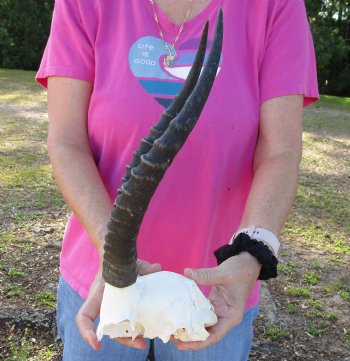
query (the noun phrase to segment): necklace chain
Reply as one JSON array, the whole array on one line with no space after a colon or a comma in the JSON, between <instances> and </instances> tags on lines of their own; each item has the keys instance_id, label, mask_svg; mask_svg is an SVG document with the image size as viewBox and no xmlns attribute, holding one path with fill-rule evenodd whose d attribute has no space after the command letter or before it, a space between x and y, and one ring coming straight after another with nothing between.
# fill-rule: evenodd
<instances>
[{"instance_id":1,"label":"necklace chain","mask_svg":"<svg viewBox=\"0 0 350 361\"><path fill-rule=\"evenodd\" d=\"M184 20L181 24L179 28L178 32L172 45L170 48L165 40L163 33L160 26L159 20L154 2L154 0L150 0L151 6L152 4L153 15L155 22L156 22L159 34L163 43L164 48L167 50L168 54L164 59L164 66L168 67L172 67L174 61L176 57L172 52L174 49L175 45L178 40L189 17L191 13L192 6L193 0L189 0L189 5L187 9L186 15Z\"/></svg>"}]
</instances>

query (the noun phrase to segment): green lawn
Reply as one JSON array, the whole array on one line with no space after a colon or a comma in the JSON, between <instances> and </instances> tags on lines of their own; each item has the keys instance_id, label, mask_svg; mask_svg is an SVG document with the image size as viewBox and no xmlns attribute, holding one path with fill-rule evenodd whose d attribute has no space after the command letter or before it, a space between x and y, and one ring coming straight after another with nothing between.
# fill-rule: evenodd
<instances>
[{"instance_id":1,"label":"green lawn","mask_svg":"<svg viewBox=\"0 0 350 361\"><path fill-rule=\"evenodd\" d=\"M339 97L327 95L321 95L321 99L317 102L317 106L324 108L341 110L344 111L350 112L350 98L346 97Z\"/></svg>"}]
</instances>

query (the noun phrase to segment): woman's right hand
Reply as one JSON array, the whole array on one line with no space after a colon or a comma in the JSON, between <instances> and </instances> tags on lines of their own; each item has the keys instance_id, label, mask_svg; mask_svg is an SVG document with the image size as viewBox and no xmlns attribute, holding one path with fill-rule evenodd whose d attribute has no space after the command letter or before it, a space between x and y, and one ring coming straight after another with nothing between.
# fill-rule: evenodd
<instances>
[{"instance_id":1,"label":"woman's right hand","mask_svg":"<svg viewBox=\"0 0 350 361\"><path fill-rule=\"evenodd\" d=\"M105 283L102 277L102 272L99 270L92 284L87 298L78 312L76 319L76 323L82 337L89 343L91 347L97 351L101 347L101 343L98 340L95 332L94 323L99 314L102 301ZM155 264L151 264L147 261L137 260L138 275L144 275L156 272L161 271L161 265L157 263ZM134 340L127 338L118 338L115 340L126 346L142 349L146 348L146 342L142 337L138 337Z\"/></svg>"}]
</instances>

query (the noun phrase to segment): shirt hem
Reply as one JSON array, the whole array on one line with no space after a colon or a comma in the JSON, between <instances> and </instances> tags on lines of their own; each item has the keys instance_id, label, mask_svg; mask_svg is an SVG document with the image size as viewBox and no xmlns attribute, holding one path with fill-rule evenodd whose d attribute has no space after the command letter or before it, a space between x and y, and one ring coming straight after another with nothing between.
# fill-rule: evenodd
<instances>
[{"instance_id":1,"label":"shirt hem","mask_svg":"<svg viewBox=\"0 0 350 361\"><path fill-rule=\"evenodd\" d=\"M35 77L35 79L39 84L45 88L47 88L47 80L49 76L59 76L72 78L89 82L93 83L95 78L86 72L79 70L70 68L62 67L47 67L43 69L40 69L37 73Z\"/></svg>"},{"instance_id":2,"label":"shirt hem","mask_svg":"<svg viewBox=\"0 0 350 361\"><path fill-rule=\"evenodd\" d=\"M303 106L306 107L317 101L320 97L318 91L314 89L308 89L301 85L297 86L293 86L286 88L285 86L265 91L263 96L261 96L261 104L269 100L283 96L294 95L304 95L304 101Z\"/></svg>"}]
</instances>

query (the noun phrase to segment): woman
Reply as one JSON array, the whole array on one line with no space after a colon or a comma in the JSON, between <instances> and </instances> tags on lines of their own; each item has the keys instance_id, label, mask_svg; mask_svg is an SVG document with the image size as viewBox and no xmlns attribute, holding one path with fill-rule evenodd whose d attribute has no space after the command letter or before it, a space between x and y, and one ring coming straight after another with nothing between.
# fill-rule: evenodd
<instances>
[{"instance_id":1,"label":"woman","mask_svg":"<svg viewBox=\"0 0 350 361\"><path fill-rule=\"evenodd\" d=\"M138 238L139 272L145 274L163 269L185 274L202 286L214 286L209 295L219 320L206 341L162 344L158 339L154 343L156 360L247 360L252 340L252 324L258 312L260 262L248 252L242 252L217 266L213 251L229 241L233 234L248 227L250 236L256 239L253 229L263 232L262 241L271 246L271 252L277 252L278 238L294 197L301 153L302 108L318 98L313 48L303 0L232 1L218 0L127 0L56 0L51 33L37 78L41 84L48 87L49 128L48 151L59 186L73 213L66 228L61 257L61 278L58 293L58 329L64 344L64 360L146 360L150 340L138 339L103 340L101 346L95 335L94 322L98 316L104 285L101 275L104 237L113 202L126 165L131 159L132 153L179 89L191 66L205 20L210 20L209 37L211 41L218 8L223 7L225 28L221 63L213 89L197 126L169 169L154 196L143 221Z\"/></svg>"}]
</instances>

